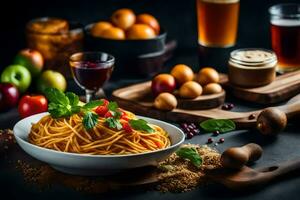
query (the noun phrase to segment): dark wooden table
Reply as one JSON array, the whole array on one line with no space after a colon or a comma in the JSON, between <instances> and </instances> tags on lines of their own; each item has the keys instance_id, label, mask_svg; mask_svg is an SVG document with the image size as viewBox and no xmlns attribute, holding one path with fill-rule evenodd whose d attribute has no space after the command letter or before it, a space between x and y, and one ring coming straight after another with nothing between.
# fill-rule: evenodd
<instances>
[{"instance_id":1,"label":"dark wooden table","mask_svg":"<svg viewBox=\"0 0 300 200\"><path fill-rule=\"evenodd\" d=\"M243 193L238 193L228 190L222 186L216 184L200 187L190 192L177 194L169 193L163 194L156 191L150 191L139 188L135 188L107 193L94 195L89 195L58 185L46 190L41 191L34 186L26 185L21 175L7 162L15 158L10 158L6 159L0 158L0 194L6 194L8 199L19 199L24 198L32 200L33 199L76 199L157 199L155 200L164 199L180 200L195 199L241 199L246 200L261 199L268 199L272 200L279 199L285 199L294 200L299 199L300 177L296 177L292 179L280 181L258 191L247 191ZM225 137L225 142L216 147L220 152L229 147L243 145L250 142L254 142L259 144L263 147L264 151L263 157L251 167L258 167L267 166L291 159L300 158L300 136L299 125L289 125L286 130L275 139L265 138L261 136L255 131L244 130L240 130L224 134L219 137ZM0 128L11 128L19 119L16 109L0 114ZM108 84L105 89L108 95L113 90L122 86L141 81L141 79L123 79L119 80L116 78ZM196 70L196 58L192 54L182 54L174 59L166 65L171 66L176 63L186 63L192 65ZM235 110L240 111L246 111L254 109L261 108L261 106L239 101L228 96L227 101L237 104ZM186 141L190 143L204 144L210 136L209 134L203 134ZM69 89L78 92L82 92L73 82L69 82ZM26 155L17 155L22 157Z\"/></svg>"}]
</instances>

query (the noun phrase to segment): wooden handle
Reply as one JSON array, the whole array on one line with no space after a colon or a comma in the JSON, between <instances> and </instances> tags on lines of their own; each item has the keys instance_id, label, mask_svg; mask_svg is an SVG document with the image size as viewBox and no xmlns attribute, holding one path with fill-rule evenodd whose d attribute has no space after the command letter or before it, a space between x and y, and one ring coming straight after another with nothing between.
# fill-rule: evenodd
<instances>
[{"instance_id":1,"label":"wooden handle","mask_svg":"<svg viewBox=\"0 0 300 200\"><path fill-rule=\"evenodd\" d=\"M248 143L250 144L247 144L241 147L241 149L245 150L245 151L248 155L248 162L253 162L257 160L261 157L263 151L262 147L257 144L253 143Z\"/></svg>"},{"instance_id":2,"label":"wooden handle","mask_svg":"<svg viewBox=\"0 0 300 200\"><path fill-rule=\"evenodd\" d=\"M271 180L272 180L288 175L296 173L296 172L299 173L300 169L300 158L292 160L288 161L287 161L281 164L272 166L270 167L259 169L258 171L262 172L263 176L267 177Z\"/></svg>"},{"instance_id":3,"label":"wooden handle","mask_svg":"<svg viewBox=\"0 0 300 200\"><path fill-rule=\"evenodd\" d=\"M279 106L278 109L279 109L285 113L288 119L294 117L292 116L299 115L300 113L300 101L298 101L298 102L290 104L282 105L284 106Z\"/></svg>"},{"instance_id":4,"label":"wooden handle","mask_svg":"<svg viewBox=\"0 0 300 200\"><path fill-rule=\"evenodd\" d=\"M246 163L255 161L257 160L261 157L263 149L258 145L253 143L250 143L241 147L234 147L230 148L223 152L222 156L221 157L221 163L223 167L228 168L239 169L243 167Z\"/></svg>"}]
</instances>

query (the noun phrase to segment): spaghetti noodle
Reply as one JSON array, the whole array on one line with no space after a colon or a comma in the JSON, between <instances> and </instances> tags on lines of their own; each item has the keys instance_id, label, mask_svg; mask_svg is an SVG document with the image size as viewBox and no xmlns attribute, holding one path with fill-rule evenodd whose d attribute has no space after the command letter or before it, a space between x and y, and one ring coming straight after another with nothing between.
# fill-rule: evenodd
<instances>
[{"instance_id":1,"label":"spaghetti noodle","mask_svg":"<svg viewBox=\"0 0 300 200\"><path fill-rule=\"evenodd\" d=\"M132 130L131 132L127 132L124 130L117 130L108 128L105 123L105 118L99 118L96 126L89 130L85 129L82 123L82 114L75 114L66 118L53 118L49 115L44 116L40 121L32 125L31 131L29 135L29 142L38 146L63 152L67 152L84 154L101 155L126 154L134 154L147 152L165 148L170 146L170 140L167 133L160 127L152 124L150 126L155 130L150 133L138 130ZM135 117L134 114L127 112L128 116L133 119Z\"/></svg>"}]
</instances>

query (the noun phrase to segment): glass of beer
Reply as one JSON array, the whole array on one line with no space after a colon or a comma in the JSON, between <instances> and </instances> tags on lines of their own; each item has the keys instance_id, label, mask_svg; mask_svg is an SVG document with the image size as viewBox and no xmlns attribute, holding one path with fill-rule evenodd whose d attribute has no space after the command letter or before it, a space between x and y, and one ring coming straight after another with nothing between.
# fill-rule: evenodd
<instances>
[{"instance_id":1,"label":"glass of beer","mask_svg":"<svg viewBox=\"0 0 300 200\"><path fill-rule=\"evenodd\" d=\"M198 41L199 45L207 47L230 47L235 45L237 34L238 25L239 7L239 0L197 0L197 9L198 31Z\"/></svg>"},{"instance_id":2,"label":"glass of beer","mask_svg":"<svg viewBox=\"0 0 300 200\"><path fill-rule=\"evenodd\" d=\"M278 58L278 62L277 71L284 73L284 72L293 71L300 68L300 4L294 4L290 3L288 4L280 4L270 7L269 11L270 15L271 31L271 35L272 47Z\"/></svg>"}]
</instances>

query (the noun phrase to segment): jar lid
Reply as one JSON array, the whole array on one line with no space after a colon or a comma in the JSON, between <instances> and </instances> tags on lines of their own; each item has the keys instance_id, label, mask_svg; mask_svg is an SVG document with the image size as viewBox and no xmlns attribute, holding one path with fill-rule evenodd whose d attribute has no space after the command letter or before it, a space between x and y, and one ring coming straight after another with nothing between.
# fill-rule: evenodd
<instances>
[{"instance_id":1,"label":"jar lid","mask_svg":"<svg viewBox=\"0 0 300 200\"><path fill-rule=\"evenodd\" d=\"M242 49L238 49L231 52L230 57L230 61L243 65L248 66L257 66L267 64L272 62L277 61L277 59L276 55L273 51L265 49L259 48L246 48Z\"/></svg>"}]
</instances>

